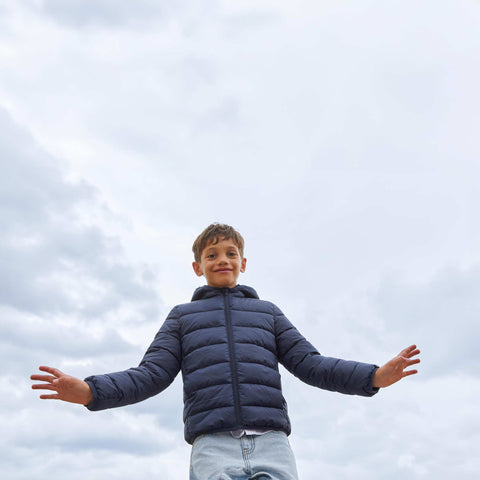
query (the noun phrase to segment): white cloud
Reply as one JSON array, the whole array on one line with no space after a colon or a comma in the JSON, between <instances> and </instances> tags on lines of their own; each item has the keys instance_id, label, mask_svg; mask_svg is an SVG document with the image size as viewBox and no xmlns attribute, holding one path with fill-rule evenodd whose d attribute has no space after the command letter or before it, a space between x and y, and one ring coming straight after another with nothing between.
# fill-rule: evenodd
<instances>
[{"instance_id":1,"label":"white cloud","mask_svg":"<svg viewBox=\"0 0 480 480\"><path fill-rule=\"evenodd\" d=\"M380 288L376 296L376 302L379 312L385 322L385 328L394 335L403 331L411 331L423 349L426 360L422 368L423 374L438 377L446 375L470 375L476 378L480 365L480 356L476 340L480 335L480 328L477 320L480 316L480 305L478 293L480 289L480 268L476 265L463 271L456 268L443 269L427 284L414 285L395 280L387 280Z\"/></svg>"}]
</instances>

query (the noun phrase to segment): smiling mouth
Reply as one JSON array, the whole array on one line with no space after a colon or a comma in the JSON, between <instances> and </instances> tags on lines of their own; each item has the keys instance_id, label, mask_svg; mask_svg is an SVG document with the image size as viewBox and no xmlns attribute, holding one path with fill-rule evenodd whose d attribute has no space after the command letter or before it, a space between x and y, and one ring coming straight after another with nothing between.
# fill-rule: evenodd
<instances>
[{"instance_id":1,"label":"smiling mouth","mask_svg":"<svg viewBox=\"0 0 480 480\"><path fill-rule=\"evenodd\" d=\"M220 270L216 270L215 273L223 273L233 271L229 269L218 269Z\"/></svg>"}]
</instances>

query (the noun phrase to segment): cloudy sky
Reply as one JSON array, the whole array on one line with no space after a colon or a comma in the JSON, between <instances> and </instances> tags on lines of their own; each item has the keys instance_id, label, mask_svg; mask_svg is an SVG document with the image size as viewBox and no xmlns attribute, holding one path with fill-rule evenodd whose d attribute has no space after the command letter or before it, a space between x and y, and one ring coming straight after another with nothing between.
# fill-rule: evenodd
<instances>
[{"instance_id":1,"label":"cloudy sky","mask_svg":"<svg viewBox=\"0 0 480 480\"><path fill-rule=\"evenodd\" d=\"M369 399L343 396L308 387L281 370L293 426L292 442L301 479L478 479L480 474L480 351L480 214L480 92L480 1L472 0L313 1L255 0L158 1L150 0L0 0L0 257L1 461L2 479L187 479L189 448L183 439L181 379L161 395L138 405L93 414L77 405L40 401L28 378L41 365L52 365L79 377L135 366L172 306L189 300L194 289L203 283L191 272L191 244L203 228L215 220L233 224L246 237L247 270L239 282L254 286L261 297L275 302L323 354L381 364L413 342L422 348L421 372Z\"/></svg>"}]
</instances>

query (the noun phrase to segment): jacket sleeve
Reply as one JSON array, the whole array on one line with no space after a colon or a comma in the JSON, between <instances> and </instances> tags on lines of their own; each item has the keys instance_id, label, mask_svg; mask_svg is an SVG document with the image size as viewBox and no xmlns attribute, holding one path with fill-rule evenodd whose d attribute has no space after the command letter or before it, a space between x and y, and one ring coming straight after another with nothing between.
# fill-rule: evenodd
<instances>
[{"instance_id":1,"label":"jacket sleeve","mask_svg":"<svg viewBox=\"0 0 480 480\"><path fill-rule=\"evenodd\" d=\"M123 371L101 375L90 376L85 379L92 391L94 399L86 408L93 411L122 406L139 402L144 400L161 392L171 384L181 368L181 346L177 310L175 307L170 313L145 354L139 366Z\"/></svg>"},{"instance_id":2,"label":"jacket sleeve","mask_svg":"<svg viewBox=\"0 0 480 480\"><path fill-rule=\"evenodd\" d=\"M348 394L367 396L373 396L379 389L372 386L374 373L379 367L375 365L323 356L305 339L278 308L275 305L275 329L278 359L286 369L307 384L327 390Z\"/></svg>"}]
</instances>

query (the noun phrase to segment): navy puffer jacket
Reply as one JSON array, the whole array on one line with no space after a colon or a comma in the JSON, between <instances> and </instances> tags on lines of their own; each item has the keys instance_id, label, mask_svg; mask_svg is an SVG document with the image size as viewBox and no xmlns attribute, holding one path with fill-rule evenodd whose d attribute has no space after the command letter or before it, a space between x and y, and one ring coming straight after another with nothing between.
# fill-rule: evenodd
<instances>
[{"instance_id":1,"label":"navy puffer jacket","mask_svg":"<svg viewBox=\"0 0 480 480\"><path fill-rule=\"evenodd\" d=\"M233 288L200 287L196 290L190 303L179 305L172 310L147 351L139 366L125 371L85 378L92 390L94 399L86 408L98 410L135 403L159 393L171 384L181 368L183 374L185 439L191 444L200 434L249 428L281 430L289 434L291 430L285 400L282 394L278 362L303 381L314 386L343 393L370 396L378 391L372 387L373 374L378 366L321 356L317 351L298 331L274 304L260 300L254 289L239 285Z\"/></svg>"}]
</instances>

